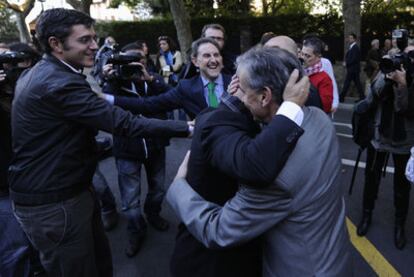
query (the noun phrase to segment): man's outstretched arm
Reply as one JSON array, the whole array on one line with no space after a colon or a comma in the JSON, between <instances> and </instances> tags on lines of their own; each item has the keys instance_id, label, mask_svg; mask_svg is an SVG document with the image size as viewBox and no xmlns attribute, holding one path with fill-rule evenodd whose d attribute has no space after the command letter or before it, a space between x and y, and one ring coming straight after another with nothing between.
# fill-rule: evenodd
<instances>
[{"instance_id":1,"label":"man's outstretched arm","mask_svg":"<svg viewBox=\"0 0 414 277\"><path fill-rule=\"evenodd\" d=\"M205 200L191 188L184 178L179 178L174 181L167 192L167 200L181 221L185 224L192 235L209 248L216 248L229 247L241 244L259 236L284 219L289 214L292 200L283 191L278 189L273 185L267 188L258 190L242 186L234 197L227 202L223 207Z\"/></svg>"}]
</instances>

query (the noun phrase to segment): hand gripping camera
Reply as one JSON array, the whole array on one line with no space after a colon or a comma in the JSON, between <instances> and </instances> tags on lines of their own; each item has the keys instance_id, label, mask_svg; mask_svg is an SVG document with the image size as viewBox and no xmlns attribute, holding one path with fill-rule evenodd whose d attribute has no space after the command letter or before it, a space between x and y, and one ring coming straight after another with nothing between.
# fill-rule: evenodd
<instances>
[{"instance_id":1,"label":"hand gripping camera","mask_svg":"<svg viewBox=\"0 0 414 277\"><path fill-rule=\"evenodd\" d=\"M402 52L407 47L408 43L408 31L404 29L397 29L392 31L392 39L396 39L398 47L401 51L392 57L382 58L379 65L380 70L385 74L387 74L396 70L400 70L402 64L407 72L411 67L411 60L414 59L414 50L407 53Z\"/></svg>"},{"instance_id":2,"label":"hand gripping camera","mask_svg":"<svg viewBox=\"0 0 414 277\"><path fill-rule=\"evenodd\" d=\"M110 56L107 62L109 64L113 64L115 71L114 78L119 79L125 80L129 80L143 76L143 69L141 65L130 64L134 62L139 62L143 59L142 55L138 53L134 54L129 54L115 53Z\"/></svg>"}]
</instances>

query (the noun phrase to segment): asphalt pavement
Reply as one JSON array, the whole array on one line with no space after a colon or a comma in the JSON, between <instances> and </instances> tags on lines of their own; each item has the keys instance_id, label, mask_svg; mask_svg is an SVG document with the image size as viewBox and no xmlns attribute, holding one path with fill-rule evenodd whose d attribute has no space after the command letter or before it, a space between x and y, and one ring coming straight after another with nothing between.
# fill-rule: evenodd
<instances>
[{"instance_id":1,"label":"asphalt pavement","mask_svg":"<svg viewBox=\"0 0 414 277\"><path fill-rule=\"evenodd\" d=\"M393 168L392 160L389 161L389 172L382 181L372 224L366 238L355 237L355 226L358 222L362 208L363 168L359 168L352 195L347 194L353 168L353 164L357 153L357 147L352 141L350 123L353 103L352 99L348 99L349 103L341 105L333 120L341 147L343 165L341 182L346 192L345 197L347 208L347 221L351 239L353 244L352 256L354 271L354 276L413 276L414 246L414 226L413 209L411 205L406 226L406 233L408 242L404 250L397 250L393 243L393 230L394 216L392 180L393 176L392 172ZM131 276L169 277L169 260L173 250L178 221L174 214L165 202L163 204L162 215L170 221L170 229L165 232L159 232L149 226L146 239L140 251L135 257L129 258L124 254L124 249L127 243L126 218L122 214L119 203L120 198L115 165L113 157L100 163L102 170L107 179L110 186L116 197L121 217L118 226L107 234L110 240L113 257L114 271L116 277ZM190 146L191 139L172 139L171 144L167 149L166 188L170 185L178 167ZM146 194L146 181L145 174L143 174L143 201ZM363 153L361 167L364 167L365 155Z\"/></svg>"}]
</instances>

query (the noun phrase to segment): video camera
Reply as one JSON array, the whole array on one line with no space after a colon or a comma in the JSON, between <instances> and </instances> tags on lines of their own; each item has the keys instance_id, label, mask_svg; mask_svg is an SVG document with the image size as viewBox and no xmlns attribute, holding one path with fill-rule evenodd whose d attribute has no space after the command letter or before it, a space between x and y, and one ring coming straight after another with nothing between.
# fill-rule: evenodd
<instances>
[{"instance_id":1,"label":"video camera","mask_svg":"<svg viewBox=\"0 0 414 277\"><path fill-rule=\"evenodd\" d=\"M410 71L412 60L414 60L414 50L407 53L402 52L407 47L408 43L409 36L408 35L408 31L404 29L397 29L392 31L392 39L396 39L398 48L400 49L400 53L395 54L393 57L386 58L382 58L380 61L379 67L382 73L387 74L392 72L396 70L400 70L402 64L406 71Z\"/></svg>"},{"instance_id":2,"label":"video camera","mask_svg":"<svg viewBox=\"0 0 414 277\"><path fill-rule=\"evenodd\" d=\"M16 66L18 63L30 58L32 57L28 54L22 52L8 51L7 52L0 54L0 69L3 69L3 64L5 63L10 64L14 66Z\"/></svg>"},{"instance_id":3,"label":"video camera","mask_svg":"<svg viewBox=\"0 0 414 277\"><path fill-rule=\"evenodd\" d=\"M114 53L108 58L107 64L113 64L115 71L114 78L119 79L128 80L139 77L143 75L143 68L141 65L129 64L135 62L140 62L144 57L138 53L134 54L130 54Z\"/></svg>"}]
</instances>

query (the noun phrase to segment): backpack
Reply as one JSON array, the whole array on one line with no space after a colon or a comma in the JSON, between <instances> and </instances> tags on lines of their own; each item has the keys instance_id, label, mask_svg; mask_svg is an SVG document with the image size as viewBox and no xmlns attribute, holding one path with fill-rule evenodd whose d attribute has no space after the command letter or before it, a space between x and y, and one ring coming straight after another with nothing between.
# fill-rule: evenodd
<instances>
[{"instance_id":1,"label":"backpack","mask_svg":"<svg viewBox=\"0 0 414 277\"><path fill-rule=\"evenodd\" d=\"M375 128L374 126L375 110L369 100L365 99L355 104L352 116L352 133L353 141L363 149L367 147L374 136L374 132Z\"/></svg>"}]
</instances>

